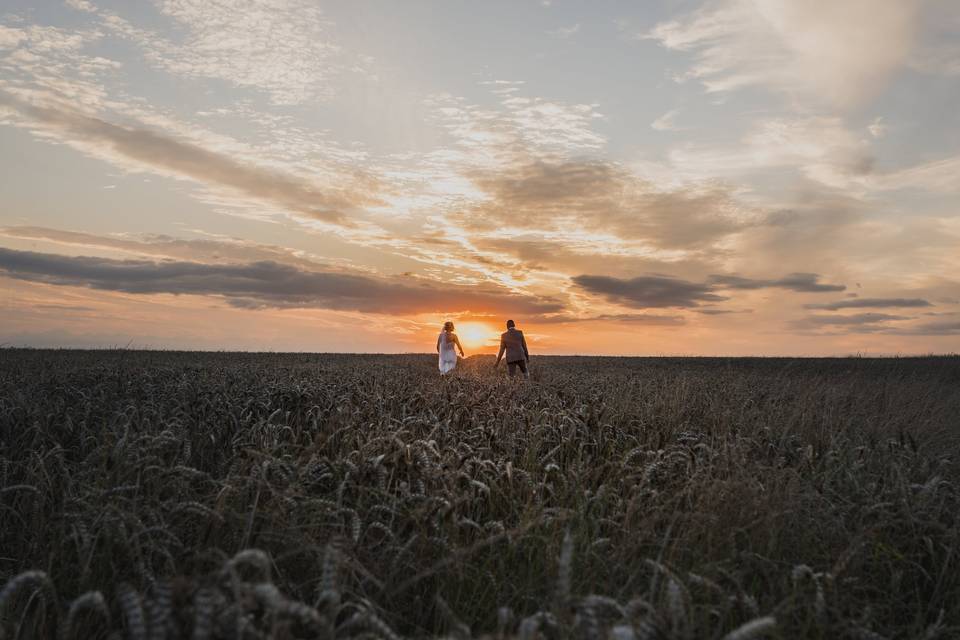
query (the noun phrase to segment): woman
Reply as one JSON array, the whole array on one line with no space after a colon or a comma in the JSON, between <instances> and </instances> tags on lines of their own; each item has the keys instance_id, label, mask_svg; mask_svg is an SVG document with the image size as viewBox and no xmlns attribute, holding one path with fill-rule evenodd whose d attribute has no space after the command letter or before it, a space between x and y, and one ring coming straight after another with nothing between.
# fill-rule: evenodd
<instances>
[{"instance_id":1,"label":"woman","mask_svg":"<svg viewBox=\"0 0 960 640\"><path fill-rule=\"evenodd\" d=\"M443 324L443 329L438 337L437 344L437 350L439 354L439 368L441 375L446 375L455 369L457 362L457 358L455 348L459 349L461 357L464 357L464 352L457 336L454 332L454 324L448 321Z\"/></svg>"}]
</instances>

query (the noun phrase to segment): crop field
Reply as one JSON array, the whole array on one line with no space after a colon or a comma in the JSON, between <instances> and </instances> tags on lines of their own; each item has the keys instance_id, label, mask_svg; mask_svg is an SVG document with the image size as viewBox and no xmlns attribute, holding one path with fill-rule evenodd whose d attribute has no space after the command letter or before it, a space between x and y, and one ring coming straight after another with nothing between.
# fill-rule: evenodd
<instances>
[{"instance_id":1,"label":"crop field","mask_svg":"<svg viewBox=\"0 0 960 640\"><path fill-rule=\"evenodd\" d=\"M960 638L960 357L878 359L534 358L531 382L507 379L486 355L466 359L450 380L437 376L435 356L4 350L0 360L0 638L316 638L475 637L659 639L836 638Z\"/></svg>"}]
</instances>

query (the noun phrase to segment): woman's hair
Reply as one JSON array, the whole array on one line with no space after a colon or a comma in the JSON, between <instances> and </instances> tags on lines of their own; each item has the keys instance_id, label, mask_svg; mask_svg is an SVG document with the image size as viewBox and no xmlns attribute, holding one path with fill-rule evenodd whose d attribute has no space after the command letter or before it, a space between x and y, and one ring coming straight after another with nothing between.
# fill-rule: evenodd
<instances>
[{"instance_id":1,"label":"woman's hair","mask_svg":"<svg viewBox=\"0 0 960 640\"><path fill-rule=\"evenodd\" d=\"M446 321L443 326L444 331L445 330L454 331L454 323L451 321Z\"/></svg>"}]
</instances>

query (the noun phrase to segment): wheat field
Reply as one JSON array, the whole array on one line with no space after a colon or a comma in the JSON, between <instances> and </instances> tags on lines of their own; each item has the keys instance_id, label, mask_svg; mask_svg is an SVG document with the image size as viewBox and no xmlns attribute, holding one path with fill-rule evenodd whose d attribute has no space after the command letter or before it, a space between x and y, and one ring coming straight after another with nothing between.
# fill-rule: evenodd
<instances>
[{"instance_id":1,"label":"wheat field","mask_svg":"<svg viewBox=\"0 0 960 640\"><path fill-rule=\"evenodd\" d=\"M960 529L957 522L960 461L960 357L878 359L534 358L531 382L507 379L486 356L466 359L450 380L437 377L435 356L4 350L0 359L0 638L230 639L455 637L666 639L829 638L956 638L960 632Z\"/></svg>"}]
</instances>

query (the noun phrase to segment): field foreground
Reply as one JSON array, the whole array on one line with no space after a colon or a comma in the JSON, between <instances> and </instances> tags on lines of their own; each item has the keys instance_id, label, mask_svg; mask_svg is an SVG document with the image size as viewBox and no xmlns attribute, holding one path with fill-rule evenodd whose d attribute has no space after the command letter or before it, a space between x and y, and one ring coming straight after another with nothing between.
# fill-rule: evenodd
<instances>
[{"instance_id":1,"label":"field foreground","mask_svg":"<svg viewBox=\"0 0 960 640\"><path fill-rule=\"evenodd\" d=\"M389 356L1 350L0 355L0 586L0 637L47 638L302 638L484 635L557 638L960 638L960 528L957 521L960 480L960 357L883 359L534 358L531 383L507 380L487 356L467 359L454 379L438 379L435 356Z\"/></svg>"}]
</instances>

